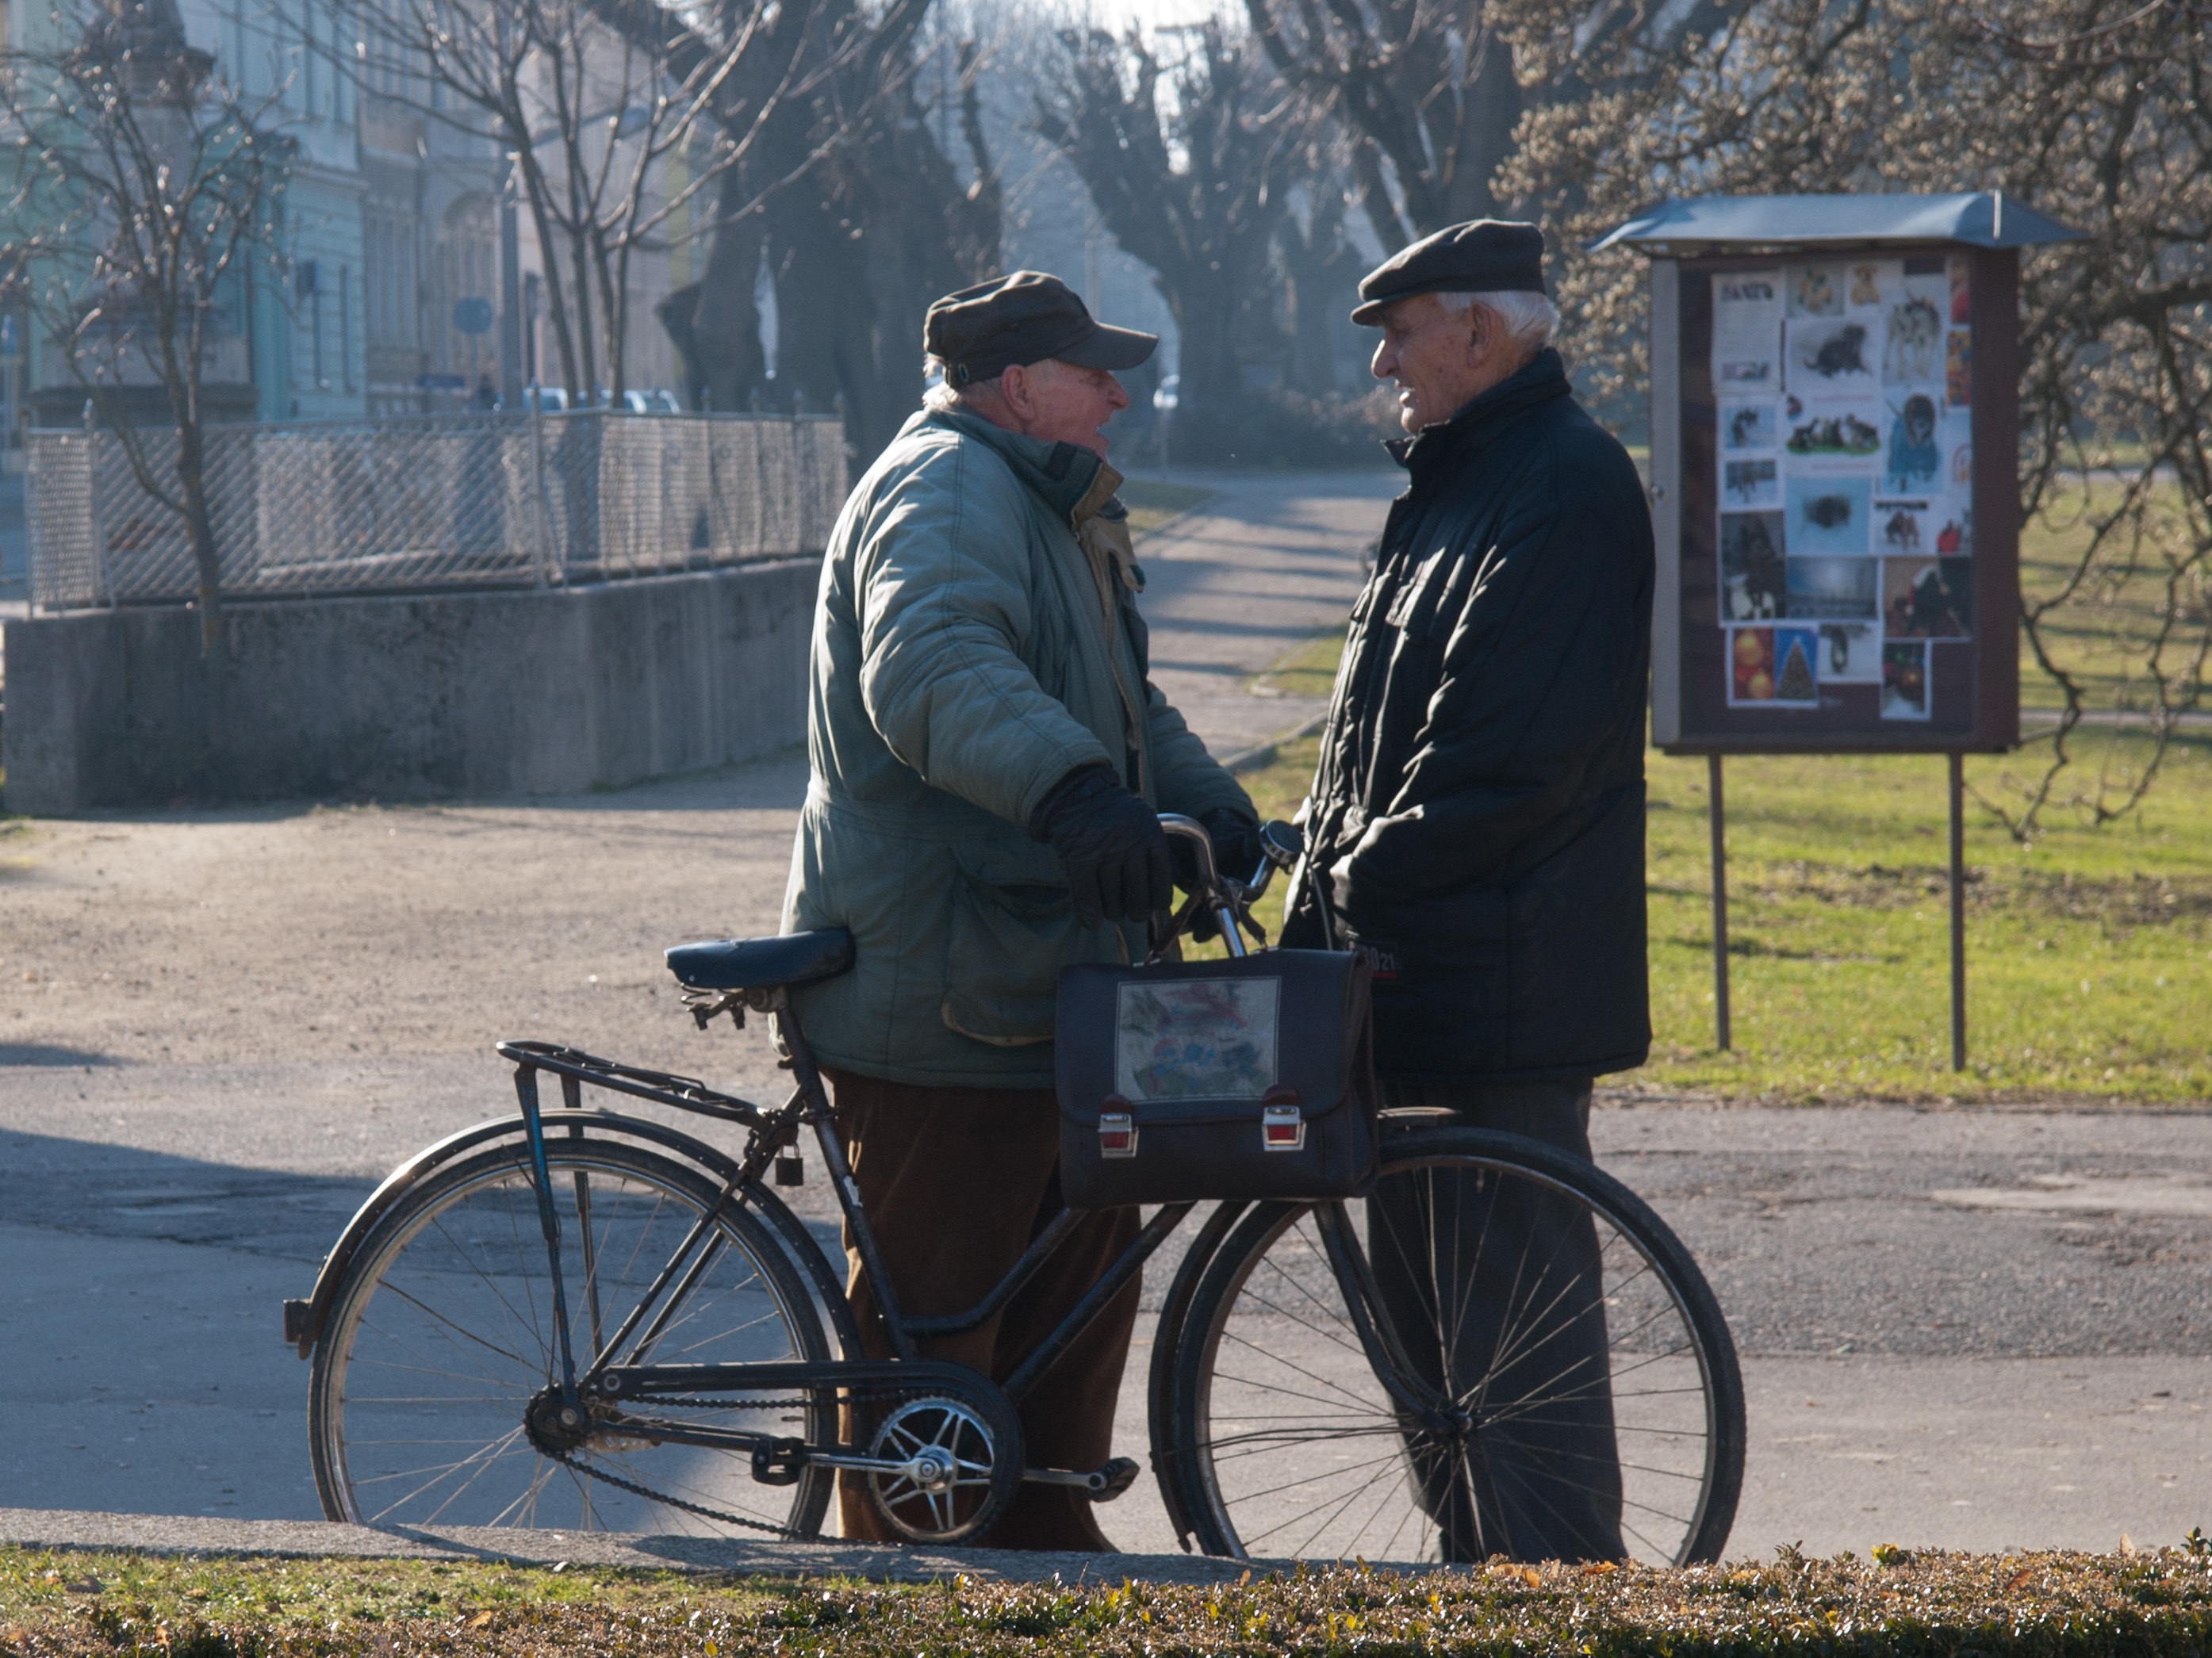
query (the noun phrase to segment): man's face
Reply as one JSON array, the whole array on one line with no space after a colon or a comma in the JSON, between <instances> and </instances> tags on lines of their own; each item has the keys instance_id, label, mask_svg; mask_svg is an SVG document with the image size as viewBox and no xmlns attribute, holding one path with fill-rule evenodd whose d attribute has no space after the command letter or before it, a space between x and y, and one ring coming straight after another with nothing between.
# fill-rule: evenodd
<instances>
[{"instance_id":1,"label":"man's face","mask_svg":"<svg viewBox=\"0 0 2212 1658\"><path fill-rule=\"evenodd\" d=\"M1377 380L1394 380L1399 386L1399 416L1403 428L1409 434L1448 420L1476 396L1508 376L1516 366L1504 363L1510 352L1492 313L1478 304L1459 313L1449 312L1435 294L1422 294L1399 300L1382 313L1382 337L1370 367Z\"/></svg>"},{"instance_id":2,"label":"man's face","mask_svg":"<svg viewBox=\"0 0 2212 1658\"><path fill-rule=\"evenodd\" d=\"M1025 435L1085 447L1104 458L1109 444L1101 428L1132 400L1111 371L1078 367L1051 358L1036 363L1008 368L998 382L1000 394Z\"/></svg>"}]
</instances>

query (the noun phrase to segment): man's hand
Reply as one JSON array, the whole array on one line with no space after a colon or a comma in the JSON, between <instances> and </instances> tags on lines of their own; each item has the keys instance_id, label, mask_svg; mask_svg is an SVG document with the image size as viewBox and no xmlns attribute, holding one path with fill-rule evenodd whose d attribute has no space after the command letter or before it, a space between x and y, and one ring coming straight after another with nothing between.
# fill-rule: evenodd
<instances>
[{"instance_id":1,"label":"man's hand","mask_svg":"<svg viewBox=\"0 0 2212 1658\"><path fill-rule=\"evenodd\" d=\"M1196 822L1206 831L1216 874L1241 882L1248 881L1263 858L1256 822L1233 808L1218 807L1198 816ZM1188 841L1178 837L1173 841L1176 884L1188 893L1196 890L1197 874L1195 853ZM1191 920L1190 937L1201 944L1218 935L1218 927L1210 909L1200 908Z\"/></svg>"},{"instance_id":2,"label":"man's hand","mask_svg":"<svg viewBox=\"0 0 2212 1658\"><path fill-rule=\"evenodd\" d=\"M1223 876L1248 884L1262 864L1264 855L1256 820L1231 807L1218 807L1199 816L1198 821L1208 834L1215 869Z\"/></svg>"},{"instance_id":3,"label":"man's hand","mask_svg":"<svg viewBox=\"0 0 2212 1658\"><path fill-rule=\"evenodd\" d=\"M1105 921L1143 921L1170 914L1173 902L1172 859L1169 838L1147 802L1117 782L1109 766L1097 763L1073 770L1050 790L1034 811L1028 829L1033 838L1048 844L1059 857L1067 878L1077 917L1085 926L1096 926Z\"/></svg>"}]
</instances>

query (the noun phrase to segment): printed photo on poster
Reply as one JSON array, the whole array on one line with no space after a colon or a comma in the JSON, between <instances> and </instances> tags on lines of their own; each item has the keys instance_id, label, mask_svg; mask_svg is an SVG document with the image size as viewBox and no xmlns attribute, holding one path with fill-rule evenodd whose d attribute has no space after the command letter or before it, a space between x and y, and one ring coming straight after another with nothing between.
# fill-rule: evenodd
<instances>
[{"instance_id":1,"label":"printed photo on poster","mask_svg":"<svg viewBox=\"0 0 2212 1658\"><path fill-rule=\"evenodd\" d=\"M1944 459L1942 478L1948 491L1964 500L1971 499L1972 483L1972 427L1971 413L1964 411L1947 411L1941 420L1937 440Z\"/></svg>"},{"instance_id":2,"label":"printed photo on poster","mask_svg":"<svg viewBox=\"0 0 2212 1658\"><path fill-rule=\"evenodd\" d=\"M1929 716L1929 647L1922 641L1885 642L1882 653L1882 683L1881 717L1887 720L1926 720Z\"/></svg>"},{"instance_id":3,"label":"printed photo on poster","mask_svg":"<svg viewBox=\"0 0 2212 1658\"><path fill-rule=\"evenodd\" d=\"M1733 452L1759 451L1770 452L1780 446L1780 428L1776 405L1770 400L1739 403L1723 402L1718 410L1717 424L1723 449Z\"/></svg>"},{"instance_id":4,"label":"printed photo on poster","mask_svg":"<svg viewBox=\"0 0 2212 1658\"><path fill-rule=\"evenodd\" d=\"M1793 556L1787 558L1786 614L1792 620L1875 620L1880 614L1879 571L1875 559L1850 556Z\"/></svg>"},{"instance_id":5,"label":"printed photo on poster","mask_svg":"<svg viewBox=\"0 0 2212 1658\"><path fill-rule=\"evenodd\" d=\"M1833 319L1815 318L1791 321L1786 325L1784 386L1789 391L1809 398L1866 397L1878 391L1876 344L1866 323L1851 318Z\"/></svg>"},{"instance_id":6,"label":"printed photo on poster","mask_svg":"<svg viewBox=\"0 0 2212 1658\"><path fill-rule=\"evenodd\" d=\"M1945 349L1944 310L1948 299L1948 280L1941 276L1905 276L1900 278L1884 308L1883 381L1889 386L1935 384L1942 376Z\"/></svg>"},{"instance_id":7,"label":"printed photo on poster","mask_svg":"<svg viewBox=\"0 0 2212 1658\"><path fill-rule=\"evenodd\" d=\"M1781 502L1778 463L1772 456L1737 458L1723 456L1722 462L1722 504L1725 508L1735 509L1778 507Z\"/></svg>"},{"instance_id":8,"label":"printed photo on poster","mask_svg":"<svg viewBox=\"0 0 2212 1658\"><path fill-rule=\"evenodd\" d=\"M1820 682L1824 685L1881 683L1882 639L1879 624L1869 623L1824 623L1820 626L1820 657L1817 671Z\"/></svg>"},{"instance_id":9,"label":"printed photo on poster","mask_svg":"<svg viewBox=\"0 0 2212 1658\"><path fill-rule=\"evenodd\" d=\"M1779 271L1718 273L1712 277L1713 315L1711 372L1716 392L1775 391L1782 379L1779 357L1783 312Z\"/></svg>"},{"instance_id":10,"label":"printed photo on poster","mask_svg":"<svg viewBox=\"0 0 2212 1658\"><path fill-rule=\"evenodd\" d=\"M1939 510L1931 516L1939 523L1931 544L1932 550L1939 557L1970 559L1972 554L1972 513L1957 501L1938 503Z\"/></svg>"},{"instance_id":11,"label":"printed photo on poster","mask_svg":"<svg viewBox=\"0 0 2212 1658\"><path fill-rule=\"evenodd\" d=\"M1794 394L1785 400L1786 449L1794 458L1863 459L1874 456L1880 448L1879 402L1869 398L1839 406L1832 403L1811 406Z\"/></svg>"},{"instance_id":12,"label":"printed photo on poster","mask_svg":"<svg viewBox=\"0 0 2212 1658\"><path fill-rule=\"evenodd\" d=\"M1966 327L1971 321L1970 262L1965 255L1954 254L1949 257L1948 275L1949 288L1949 321L1954 327Z\"/></svg>"},{"instance_id":13,"label":"printed photo on poster","mask_svg":"<svg viewBox=\"0 0 2212 1658\"><path fill-rule=\"evenodd\" d=\"M1884 453L1883 489L1897 492L1930 491L1939 489L1946 459L1941 440L1939 395L1932 389L1896 392L1885 398L1887 438Z\"/></svg>"},{"instance_id":14,"label":"printed photo on poster","mask_svg":"<svg viewBox=\"0 0 2212 1658\"><path fill-rule=\"evenodd\" d=\"M1964 327L1950 331L1946 349L1945 368L1946 401L1952 409L1963 409L1970 405L1972 398L1972 363L1971 330Z\"/></svg>"},{"instance_id":15,"label":"printed photo on poster","mask_svg":"<svg viewBox=\"0 0 2212 1658\"><path fill-rule=\"evenodd\" d=\"M1878 553L1899 556L1928 555L1936 551L1936 540L1942 520L1927 498L1884 498L1877 496L1873 507Z\"/></svg>"},{"instance_id":16,"label":"printed photo on poster","mask_svg":"<svg viewBox=\"0 0 2212 1658\"><path fill-rule=\"evenodd\" d=\"M1972 561L1966 558L1920 559L1892 557L1882 560L1882 617L1885 634L1889 640L1960 639L1971 636Z\"/></svg>"},{"instance_id":17,"label":"printed photo on poster","mask_svg":"<svg viewBox=\"0 0 2212 1658\"><path fill-rule=\"evenodd\" d=\"M1721 584L1720 588L1720 620L1724 623L1775 620L1786 615L1784 515L1778 512L1723 513L1720 516Z\"/></svg>"},{"instance_id":18,"label":"printed photo on poster","mask_svg":"<svg viewBox=\"0 0 2212 1658\"><path fill-rule=\"evenodd\" d=\"M1858 260L1848 266L1847 307L1851 309L1876 309L1882 306L1886 290L1893 290L1901 278L1902 265L1899 260Z\"/></svg>"},{"instance_id":19,"label":"printed photo on poster","mask_svg":"<svg viewBox=\"0 0 2212 1658\"><path fill-rule=\"evenodd\" d=\"M1784 274L1788 299L1788 314L1792 318L1840 317L1844 310L1845 272L1840 263L1786 267Z\"/></svg>"},{"instance_id":20,"label":"printed photo on poster","mask_svg":"<svg viewBox=\"0 0 2212 1658\"><path fill-rule=\"evenodd\" d=\"M1742 628L1733 630L1729 653L1729 706L1743 707L1797 708L1819 706L1817 659L1820 640L1817 630L1808 627Z\"/></svg>"},{"instance_id":21,"label":"printed photo on poster","mask_svg":"<svg viewBox=\"0 0 2212 1658\"><path fill-rule=\"evenodd\" d=\"M1793 473L1785 479L1784 546L1793 554L1865 555L1869 553L1872 481L1869 477L1804 476Z\"/></svg>"}]
</instances>

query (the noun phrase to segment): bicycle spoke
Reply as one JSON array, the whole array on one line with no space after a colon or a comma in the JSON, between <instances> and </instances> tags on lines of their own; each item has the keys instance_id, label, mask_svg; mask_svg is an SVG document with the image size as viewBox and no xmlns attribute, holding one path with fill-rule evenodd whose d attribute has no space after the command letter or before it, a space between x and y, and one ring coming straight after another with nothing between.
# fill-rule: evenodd
<instances>
[{"instance_id":1,"label":"bicycle spoke","mask_svg":"<svg viewBox=\"0 0 2212 1658\"><path fill-rule=\"evenodd\" d=\"M1206 1546L1370 1558L1478 1558L1492 1551L1634 1557L1670 1564L1691 1547L1714 1478L1712 1370L1704 1334L1674 1287L1684 1258L1669 1239L1665 1267L1647 1240L1650 1220L1581 1191L1569 1161L1521 1165L1510 1139L1455 1129L1424 1129L1402 1142L1425 1148L1398 1169L1386 1162L1366 1218L1378 1316L1395 1321L1412 1385L1441 1391L1441 1414L1401 1410L1361 1349L1353 1363L1346 1294L1362 1292L1314 1266L1310 1222L1253 1212L1224 1242L1191 1311L1200 1333L1177 1370L1178 1405L1193 1444L1165 1462L1198 1473L1186 1497Z\"/></svg>"}]
</instances>

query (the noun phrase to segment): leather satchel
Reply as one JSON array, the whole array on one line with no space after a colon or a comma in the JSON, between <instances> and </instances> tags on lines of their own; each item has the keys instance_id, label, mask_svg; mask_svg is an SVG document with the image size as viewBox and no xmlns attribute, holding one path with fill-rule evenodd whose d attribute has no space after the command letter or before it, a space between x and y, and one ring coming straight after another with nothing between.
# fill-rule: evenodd
<instances>
[{"instance_id":1,"label":"leather satchel","mask_svg":"<svg viewBox=\"0 0 2212 1658\"><path fill-rule=\"evenodd\" d=\"M1056 1090L1061 1121L1060 1181L1066 1202L1079 1208L1217 1199L1331 1199L1364 1194L1372 1187L1377 1163L1377 1092L1373 1071L1370 967L1351 952L1275 949L1239 958L1133 967L1085 965L1066 969L1059 981L1056 1008Z\"/></svg>"}]
</instances>

